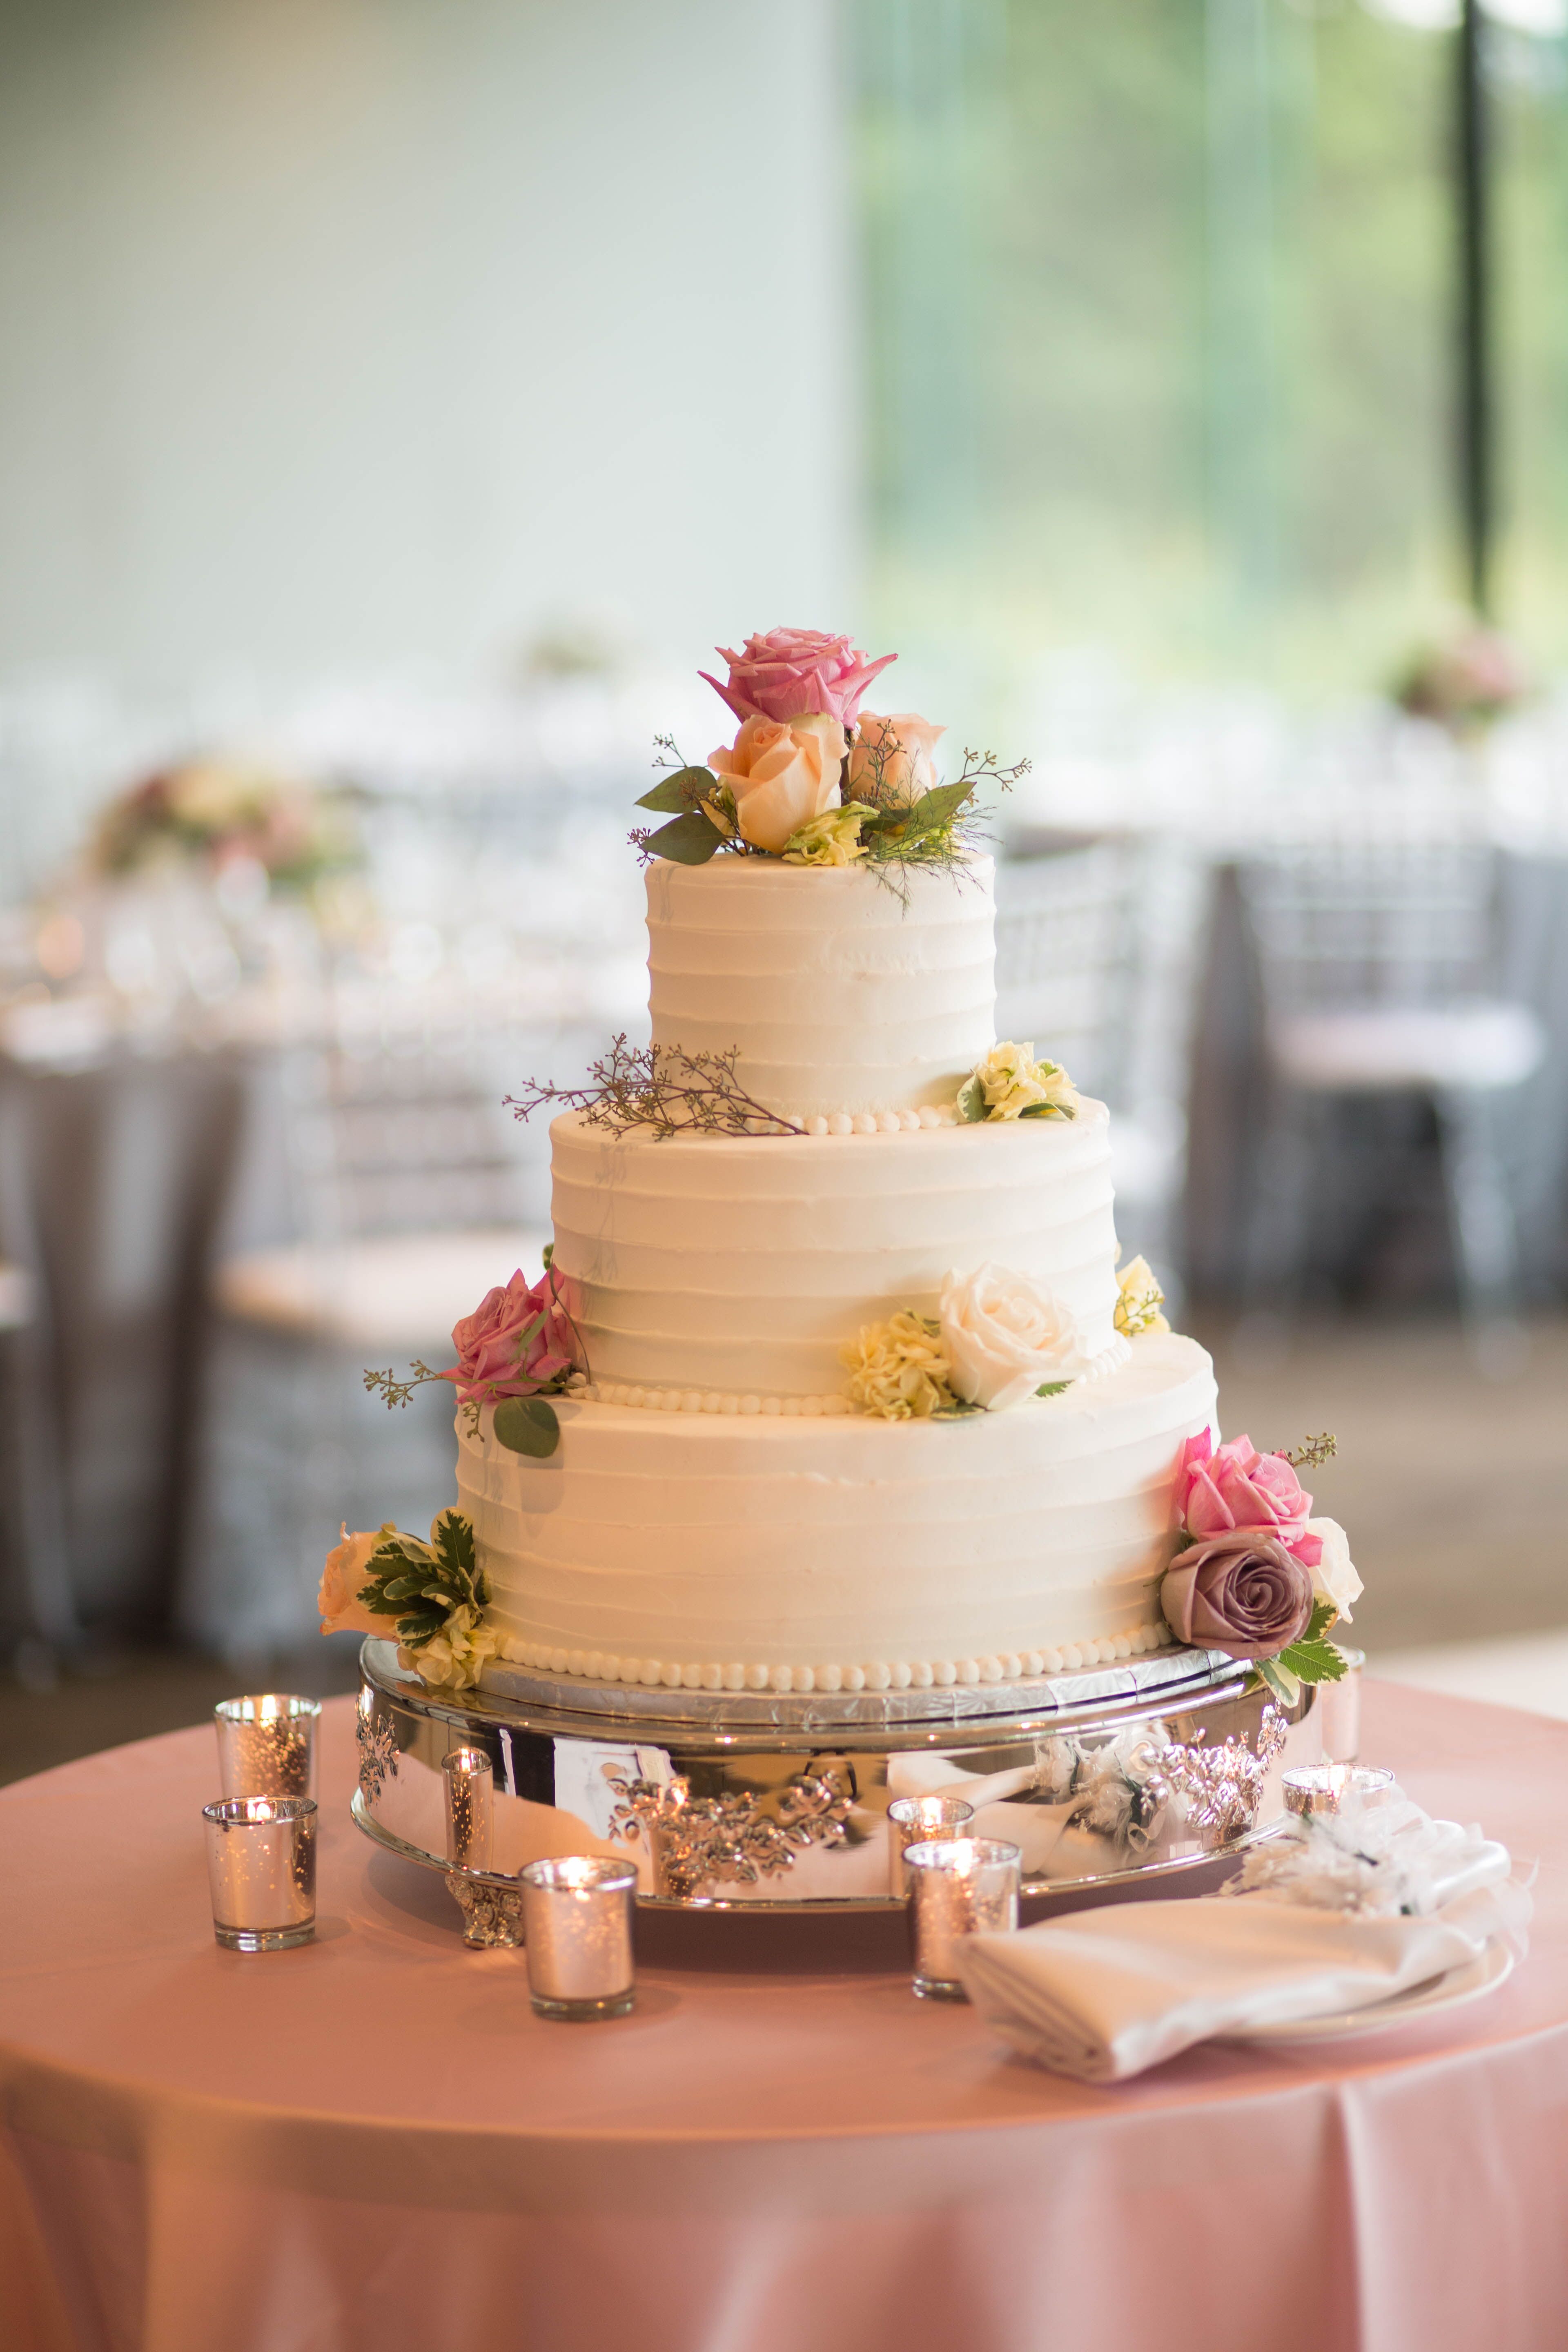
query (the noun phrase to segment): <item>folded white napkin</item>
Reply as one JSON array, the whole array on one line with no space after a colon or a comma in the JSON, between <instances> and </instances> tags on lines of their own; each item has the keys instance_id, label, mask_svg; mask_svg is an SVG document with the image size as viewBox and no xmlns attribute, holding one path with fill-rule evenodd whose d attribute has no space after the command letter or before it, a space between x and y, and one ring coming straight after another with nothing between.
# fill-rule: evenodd
<instances>
[{"instance_id":1,"label":"folded white napkin","mask_svg":"<svg viewBox=\"0 0 1568 2352\"><path fill-rule=\"evenodd\" d=\"M1092 2082L1119 2081L1237 2027L1284 2022L1363 2007L1479 1958L1493 1937L1520 1933L1530 1906L1521 1890L1500 1888L1510 1867L1507 1849L1453 1824L1434 1823L1394 1790L1374 1826L1370 1811L1300 1824L1257 1853L1254 1885L1233 1897L1127 1902L1089 1909L1008 1936L979 1936L963 1945L959 1972L976 2009L1009 2043L1048 2068Z\"/></svg>"}]
</instances>

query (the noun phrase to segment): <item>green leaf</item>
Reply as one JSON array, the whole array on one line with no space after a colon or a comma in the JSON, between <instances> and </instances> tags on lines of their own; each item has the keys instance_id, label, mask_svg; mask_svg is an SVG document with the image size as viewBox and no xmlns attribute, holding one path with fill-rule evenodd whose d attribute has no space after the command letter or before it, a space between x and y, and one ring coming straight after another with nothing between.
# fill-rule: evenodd
<instances>
[{"instance_id":1,"label":"green leaf","mask_svg":"<svg viewBox=\"0 0 1568 2352\"><path fill-rule=\"evenodd\" d=\"M1314 1606L1303 1640L1315 1641L1323 1637L1331 1624L1336 1620L1338 1612L1331 1601L1319 1601Z\"/></svg>"},{"instance_id":2,"label":"green leaf","mask_svg":"<svg viewBox=\"0 0 1568 2352\"><path fill-rule=\"evenodd\" d=\"M1294 1706L1300 1696L1300 1679L1283 1662L1282 1656L1256 1661L1255 1671L1262 1683L1288 1706Z\"/></svg>"},{"instance_id":3,"label":"green leaf","mask_svg":"<svg viewBox=\"0 0 1568 2352\"><path fill-rule=\"evenodd\" d=\"M975 1123L984 1120L989 1113L984 1087L979 1073L971 1076L960 1090L956 1098L956 1108L960 1120L963 1123Z\"/></svg>"},{"instance_id":4,"label":"green leaf","mask_svg":"<svg viewBox=\"0 0 1568 2352\"><path fill-rule=\"evenodd\" d=\"M973 786L966 782L932 788L923 794L909 809L903 819L904 838L911 842L949 826L971 796Z\"/></svg>"},{"instance_id":5,"label":"green leaf","mask_svg":"<svg viewBox=\"0 0 1568 2352\"><path fill-rule=\"evenodd\" d=\"M552 1266L555 1244L552 1240L544 1244L542 1255L542 1267L547 1274Z\"/></svg>"},{"instance_id":6,"label":"green leaf","mask_svg":"<svg viewBox=\"0 0 1568 2352\"><path fill-rule=\"evenodd\" d=\"M1312 1684L1339 1681L1347 1672L1347 1663L1343 1655L1333 1644L1325 1641L1304 1638L1279 1654L1278 1663L1302 1683Z\"/></svg>"},{"instance_id":7,"label":"green leaf","mask_svg":"<svg viewBox=\"0 0 1568 2352\"><path fill-rule=\"evenodd\" d=\"M1076 1107L1051 1103L1038 1103L1028 1106L1020 1112L1019 1118L1073 1118L1076 1115Z\"/></svg>"},{"instance_id":8,"label":"green leaf","mask_svg":"<svg viewBox=\"0 0 1568 2352\"><path fill-rule=\"evenodd\" d=\"M560 1423L552 1407L541 1397L502 1400L495 1408L493 1424L497 1441L514 1452L537 1458L544 1458L555 1453L560 1441Z\"/></svg>"},{"instance_id":9,"label":"green leaf","mask_svg":"<svg viewBox=\"0 0 1568 2352\"><path fill-rule=\"evenodd\" d=\"M698 809L693 809L650 834L645 845L648 854L688 866L698 866L709 862L721 846L721 835L710 819Z\"/></svg>"},{"instance_id":10,"label":"green leaf","mask_svg":"<svg viewBox=\"0 0 1568 2352\"><path fill-rule=\"evenodd\" d=\"M637 800L636 805L659 813L672 814L691 810L715 789L717 781L712 772L705 766L688 766L663 779Z\"/></svg>"},{"instance_id":11,"label":"green leaf","mask_svg":"<svg viewBox=\"0 0 1568 2352\"><path fill-rule=\"evenodd\" d=\"M952 1421L969 1417L983 1412L984 1408L975 1403L964 1401L957 1401L952 1405L939 1408L929 1417L934 1421Z\"/></svg>"},{"instance_id":12,"label":"green leaf","mask_svg":"<svg viewBox=\"0 0 1568 2352\"><path fill-rule=\"evenodd\" d=\"M1048 1397L1064 1392L1074 1383L1064 1381L1042 1383L1034 1393L1039 1397Z\"/></svg>"}]
</instances>

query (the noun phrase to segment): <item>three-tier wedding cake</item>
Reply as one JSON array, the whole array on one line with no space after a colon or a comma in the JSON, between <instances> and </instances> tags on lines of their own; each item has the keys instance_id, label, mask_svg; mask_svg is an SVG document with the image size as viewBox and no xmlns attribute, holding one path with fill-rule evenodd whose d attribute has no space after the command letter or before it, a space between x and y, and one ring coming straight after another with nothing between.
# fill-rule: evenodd
<instances>
[{"instance_id":1,"label":"three-tier wedding cake","mask_svg":"<svg viewBox=\"0 0 1568 2352\"><path fill-rule=\"evenodd\" d=\"M390 1528L343 1539L323 1581L324 1621L397 1632L406 1662L435 1685L506 1685L509 1671L713 1692L862 1692L1016 1681L1137 1655L1182 1639L1315 1671L1302 1648L1359 1588L1337 1528L1313 1521L1289 1462L1237 1441L1216 1459L1213 1368L1201 1346L1169 1330L1143 1261L1118 1273L1107 1115L1049 1058L994 1034L994 869L971 824L989 761L939 783L928 723L860 708L876 670L842 638L780 630L726 657L738 737L698 766L674 761L643 803L670 821L646 835L652 1045L615 1047L582 1088L530 1082L521 1108L552 1106L553 1244L542 1276L500 1285L454 1334L458 1386L458 1509L441 1513L427 1544ZM409 1386L374 1374L395 1402Z\"/></svg>"}]
</instances>

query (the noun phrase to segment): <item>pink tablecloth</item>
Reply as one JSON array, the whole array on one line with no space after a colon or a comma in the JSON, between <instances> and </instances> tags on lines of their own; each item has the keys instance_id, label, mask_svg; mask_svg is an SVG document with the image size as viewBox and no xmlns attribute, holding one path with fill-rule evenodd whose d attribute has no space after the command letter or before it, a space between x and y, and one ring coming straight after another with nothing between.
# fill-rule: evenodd
<instances>
[{"instance_id":1,"label":"pink tablecloth","mask_svg":"<svg viewBox=\"0 0 1568 2352\"><path fill-rule=\"evenodd\" d=\"M596 2028L542 2024L530 2014L521 1957L466 1952L440 1882L373 1852L345 1817L353 1759L348 1701L327 1710L319 1941L292 1954L243 1958L211 1941L197 1807L214 1790L213 1738L204 1727L98 1757L0 1792L0 2338L12 2352L1022 2352L1069 2345L1075 2352L1544 2351L1568 2342L1567 1726L1386 1687L1368 1691L1366 1753L1390 1762L1429 1810L1483 1823L1542 1862L1533 1948L1506 1989L1448 2020L1322 2051L1194 2053L1134 2084L1103 2091L1059 2081L1003 2054L970 2011L915 2003L886 1943L858 1951L842 1930L767 1969L724 1919L657 1921L633 2017Z\"/></svg>"}]
</instances>

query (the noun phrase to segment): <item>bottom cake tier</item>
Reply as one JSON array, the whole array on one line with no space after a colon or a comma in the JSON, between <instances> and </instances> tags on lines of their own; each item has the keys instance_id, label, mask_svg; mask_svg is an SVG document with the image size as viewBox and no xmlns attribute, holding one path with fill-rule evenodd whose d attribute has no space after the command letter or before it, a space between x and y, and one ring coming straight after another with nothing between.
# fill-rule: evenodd
<instances>
[{"instance_id":1,"label":"bottom cake tier","mask_svg":"<svg viewBox=\"0 0 1568 2352\"><path fill-rule=\"evenodd\" d=\"M1172 1546L1170 1495L1184 1441L1213 1423L1216 1392L1206 1352L1183 1336L1146 1334L1116 1370L1005 1412L914 1423L665 1411L565 1400L559 1451L542 1462L511 1453L496 1441L488 1411L471 1431L458 1413L458 1502L472 1522L504 1661L593 1681L730 1691L895 1690L1006 1681L1140 1655L1168 1643L1156 1591Z\"/></svg>"}]
</instances>

